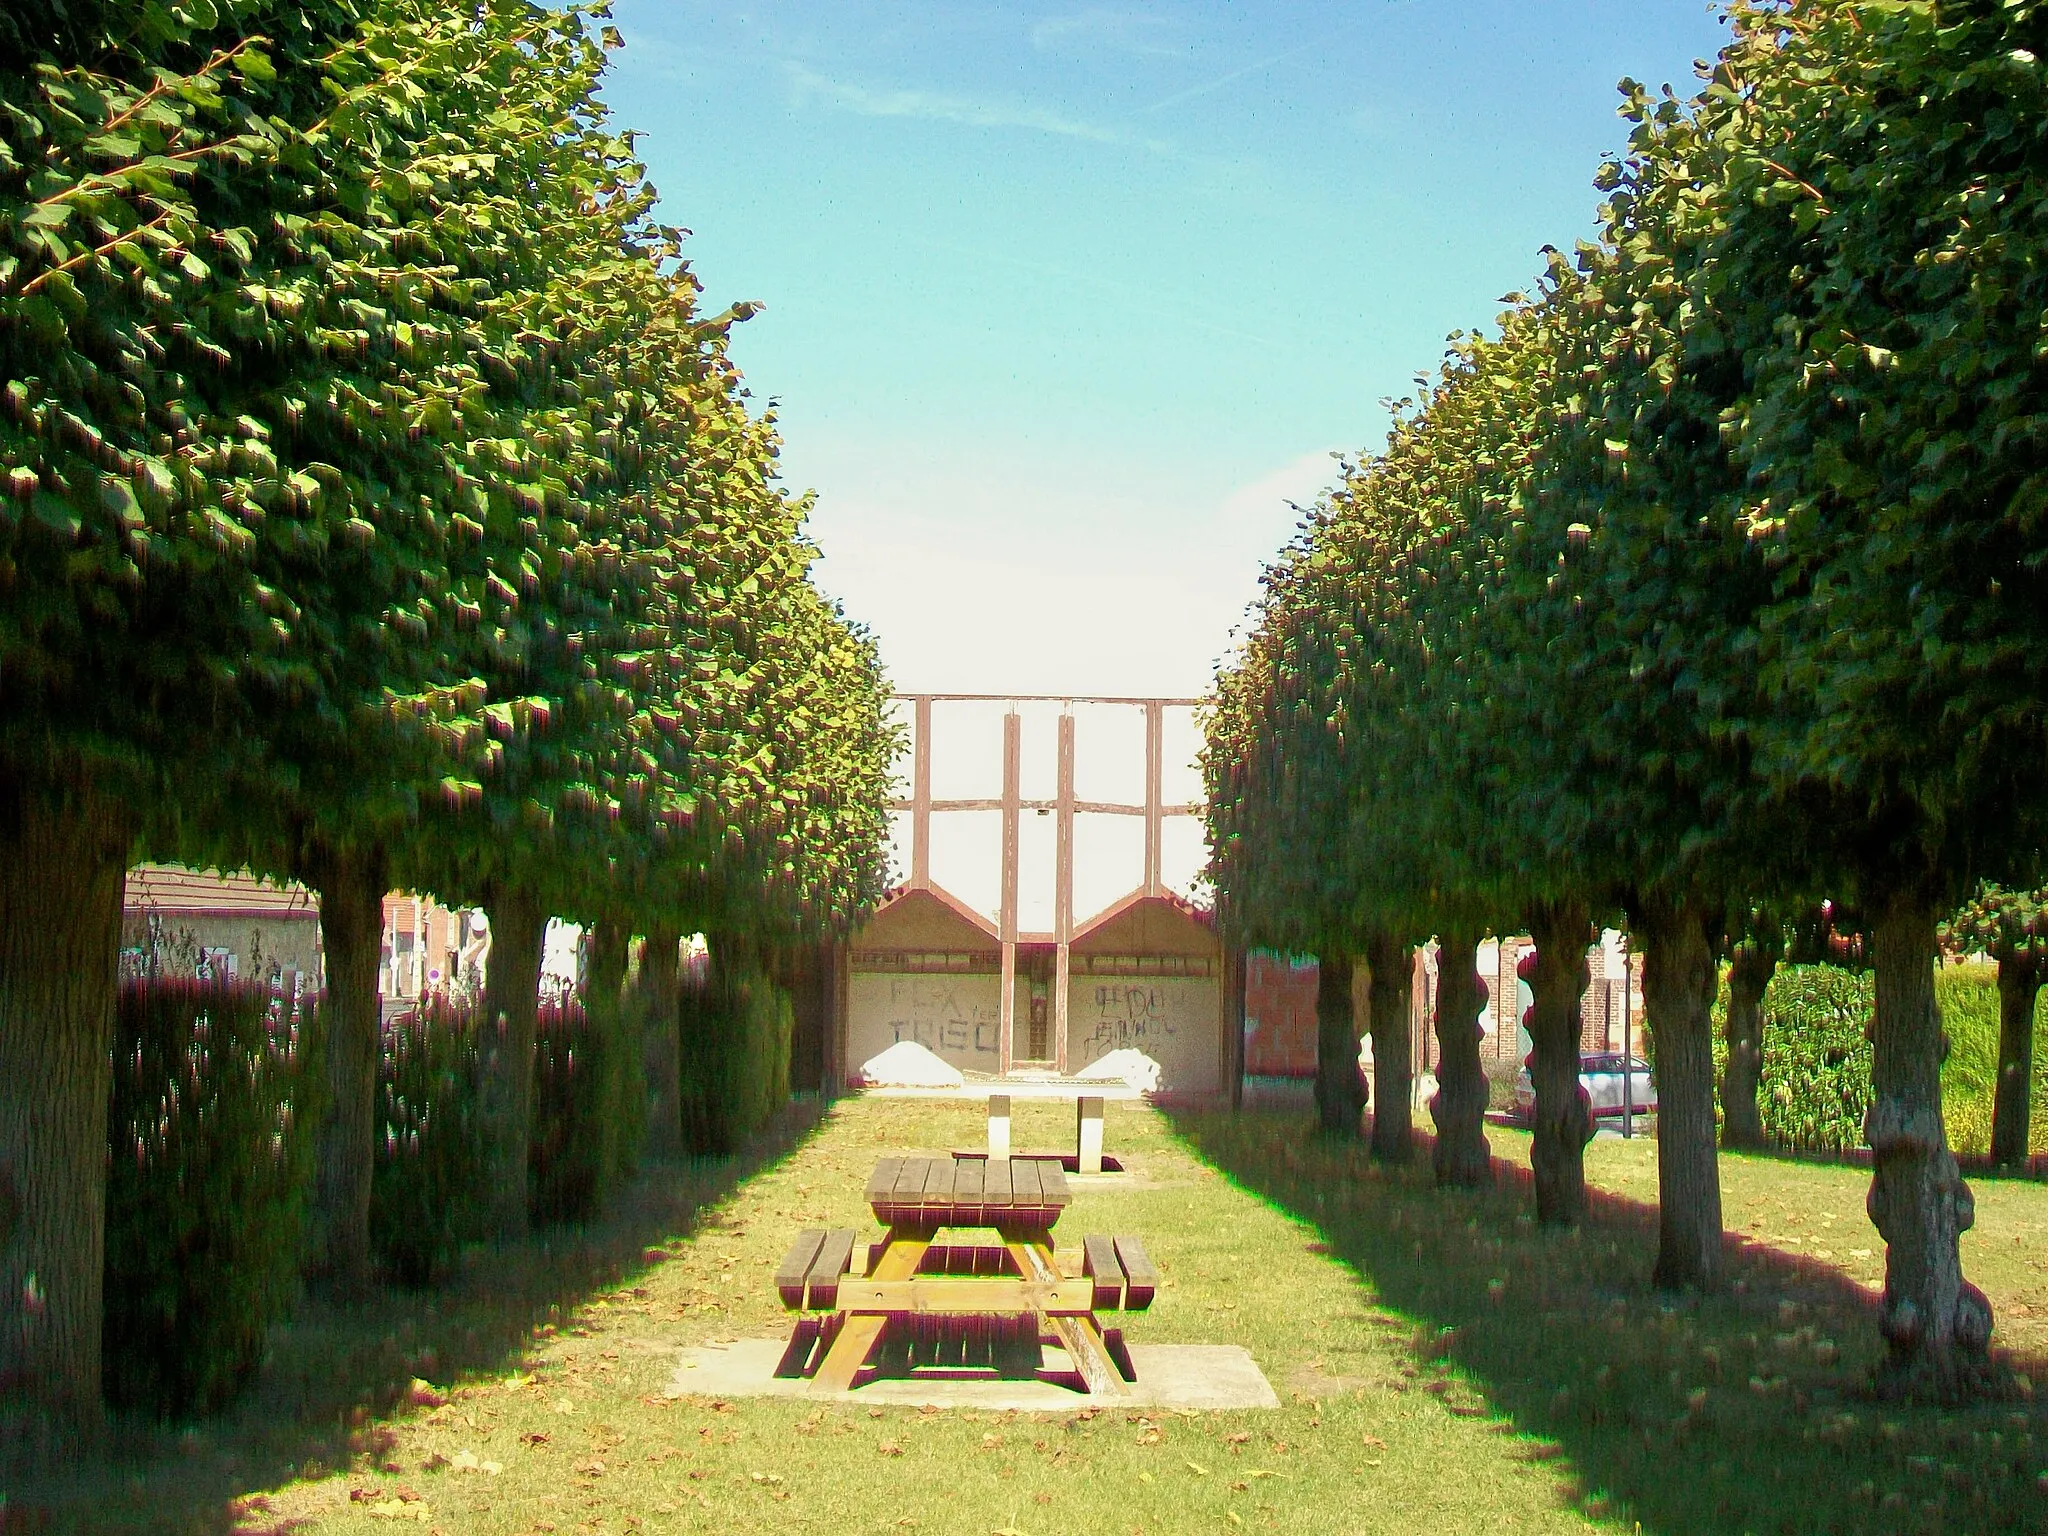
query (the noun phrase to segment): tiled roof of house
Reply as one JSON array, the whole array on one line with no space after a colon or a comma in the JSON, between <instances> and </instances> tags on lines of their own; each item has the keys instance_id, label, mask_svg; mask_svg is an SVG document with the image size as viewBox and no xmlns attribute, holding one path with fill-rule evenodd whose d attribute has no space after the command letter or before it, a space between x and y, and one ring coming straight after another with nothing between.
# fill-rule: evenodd
<instances>
[{"instance_id":1,"label":"tiled roof of house","mask_svg":"<svg viewBox=\"0 0 2048 1536\"><path fill-rule=\"evenodd\" d=\"M306 918L318 918L318 897L301 885L276 883L245 873L202 872L180 866L143 864L128 871L123 907L129 911Z\"/></svg>"}]
</instances>

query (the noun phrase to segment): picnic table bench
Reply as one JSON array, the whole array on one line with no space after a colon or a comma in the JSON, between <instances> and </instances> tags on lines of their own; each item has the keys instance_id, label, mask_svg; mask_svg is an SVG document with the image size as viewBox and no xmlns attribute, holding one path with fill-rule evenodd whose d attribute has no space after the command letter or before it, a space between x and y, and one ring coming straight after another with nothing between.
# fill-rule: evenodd
<instances>
[{"instance_id":1,"label":"picnic table bench","mask_svg":"<svg viewBox=\"0 0 2048 1536\"><path fill-rule=\"evenodd\" d=\"M1147 1308L1158 1287L1157 1273L1136 1237L1092 1235L1083 1238L1080 1275L1061 1273L1050 1232L1072 1197L1062 1167L1055 1159L958 1155L881 1159L865 1195L888 1235L871 1250L850 1231L802 1231L778 1268L774 1282L785 1307L801 1314L778 1374L811 1377L821 1390L847 1390L877 1374L928 1368L1038 1373L1044 1342L1064 1348L1082 1391L1115 1396L1135 1375L1118 1329L1103 1327L1097 1312ZM993 1228L1000 1244L938 1244L939 1231Z\"/></svg>"}]
</instances>

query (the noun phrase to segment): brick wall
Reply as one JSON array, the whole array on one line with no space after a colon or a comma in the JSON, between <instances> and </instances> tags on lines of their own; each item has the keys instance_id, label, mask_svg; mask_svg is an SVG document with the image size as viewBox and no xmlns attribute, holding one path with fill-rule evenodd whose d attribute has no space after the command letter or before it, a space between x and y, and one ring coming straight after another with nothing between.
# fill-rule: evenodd
<instances>
[{"instance_id":1,"label":"brick wall","mask_svg":"<svg viewBox=\"0 0 2048 1536\"><path fill-rule=\"evenodd\" d=\"M1315 1009L1319 972L1314 959L1299 960L1264 950L1252 950L1245 957L1245 1072L1252 1076L1309 1077L1315 1076L1317 1030Z\"/></svg>"}]
</instances>

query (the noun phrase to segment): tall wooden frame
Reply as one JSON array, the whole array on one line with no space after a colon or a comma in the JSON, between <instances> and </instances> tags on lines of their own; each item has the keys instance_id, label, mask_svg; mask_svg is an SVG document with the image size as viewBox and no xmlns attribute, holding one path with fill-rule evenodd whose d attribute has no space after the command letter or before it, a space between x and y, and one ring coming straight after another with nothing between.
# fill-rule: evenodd
<instances>
[{"instance_id":1,"label":"tall wooden frame","mask_svg":"<svg viewBox=\"0 0 2048 1536\"><path fill-rule=\"evenodd\" d=\"M1074 908L1075 818L1085 813L1142 816L1145 826L1142 882L1110 904L1105 913L1136 899L1165 895L1161 872L1164 821L1166 817L1201 815L1200 802L1166 804L1163 797L1164 715L1168 708L1198 708L1204 701L1191 698L977 694L898 694L896 700L911 707L911 797L891 801L891 809L911 816L910 890L936 890L930 871L931 818L935 812L995 811L1001 814L1001 863L998 935L1001 948L999 1070L1007 1076L1014 1064L1016 961L1019 942L1052 942L1055 968L1050 1000L1052 1061L1058 1072L1068 1073L1068 1000L1071 941L1096 918L1077 924ZM1003 781L1000 798L939 800L933 797L931 763L933 705L948 703L996 703L1008 706L1003 716ZM1081 801L1075 792L1075 705L1123 707L1142 711L1145 730L1145 793L1141 803ZM1046 935L1020 935L1018 914L1020 820L1025 811L1052 813L1056 818L1053 931ZM1022 798L1022 721L1018 705L1059 705L1056 794L1050 801Z\"/></svg>"}]
</instances>

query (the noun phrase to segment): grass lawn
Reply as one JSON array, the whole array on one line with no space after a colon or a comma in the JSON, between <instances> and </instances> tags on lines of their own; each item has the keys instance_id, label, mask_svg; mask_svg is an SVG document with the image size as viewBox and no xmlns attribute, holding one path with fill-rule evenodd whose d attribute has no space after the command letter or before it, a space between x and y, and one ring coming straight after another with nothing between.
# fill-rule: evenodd
<instances>
[{"instance_id":1,"label":"grass lawn","mask_svg":"<svg viewBox=\"0 0 2048 1536\"><path fill-rule=\"evenodd\" d=\"M1159 1300L1128 1323L1133 1343L1242 1343L1283 1398L1280 1411L1190 1413L1086 1408L1039 1416L665 1395L680 1345L786 1333L769 1274L799 1225L873 1226L859 1193L877 1156L977 1142L979 1105L861 1098L813 1121L796 1111L758 1162L659 1170L602 1229L475 1261L438 1294L391 1294L355 1312L309 1307L280 1340L258 1391L236 1418L185 1434L140 1430L54 1488L17 1488L0 1528L362 1532L784 1531L974 1533L1281 1531L2041 1531L2048 1519L2048 1186L1982 1180L1965 1266L1998 1310L1999 1342L2044 1386L2041 1395L1949 1413L1886 1406L1864 1392L1877 1349L1871 1291L1883 1254L1862 1213L1862 1170L1757 1157L1723 1159L1728 1226L1745 1237L1730 1294L1703 1303L1660 1297L1644 1281L1654 1252L1654 1145L1603 1139L1588 1150L1599 1210L1579 1234L1538 1233L1527 1215L1525 1134L1492 1129L1502 1187L1480 1195L1438 1193L1424 1164L1392 1174L1312 1136L1307 1112L1182 1113L1109 1105L1108 1146L1134 1169L1128 1179L1080 1184L1060 1231L1138 1231L1165 1275ZM1056 1146L1071 1133L1070 1108L1019 1101L1017 1145ZM415 1374L438 1385L446 1402L403 1400Z\"/></svg>"}]
</instances>

